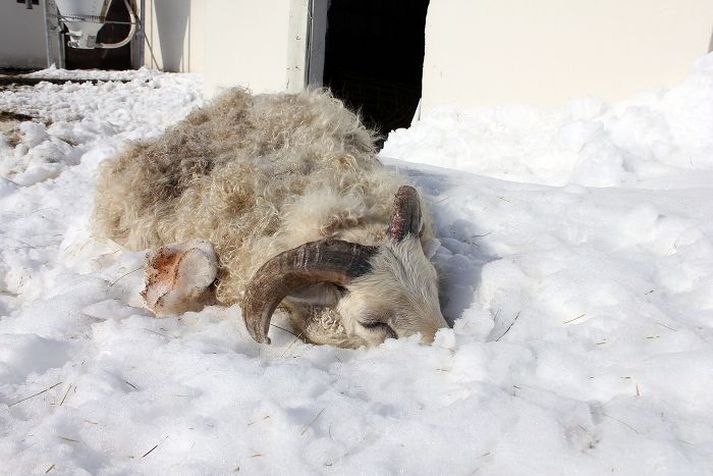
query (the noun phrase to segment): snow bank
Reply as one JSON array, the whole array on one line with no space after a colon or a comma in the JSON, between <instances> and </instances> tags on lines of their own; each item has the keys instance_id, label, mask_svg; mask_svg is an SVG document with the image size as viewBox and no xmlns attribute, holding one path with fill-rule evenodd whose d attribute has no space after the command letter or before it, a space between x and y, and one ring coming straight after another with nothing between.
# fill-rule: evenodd
<instances>
[{"instance_id":1,"label":"snow bank","mask_svg":"<svg viewBox=\"0 0 713 476\"><path fill-rule=\"evenodd\" d=\"M436 165L506 180L551 185L577 184L595 187L624 186L661 186L671 179L676 183L696 178L701 170L705 171L705 184L713 177L713 58L709 55L696 62L687 80L673 89L646 93L620 104L607 104L595 98L576 100L561 109L543 109L517 105L470 111L438 109L409 129L392 132L383 151L384 155L414 162Z\"/></svg>"},{"instance_id":2,"label":"snow bank","mask_svg":"<svg viewBox=\"0 0 713 476\"><path fill-rule=\"evenodd\" d=\"M0 92L0 109L36 115L40 120L18 125L19 143L1 148L0 213L0 466L7 474L226 474L235 472L309 474L709 474L713 463L713 401L706 392L713 386L713 191L709 181L712 164L713 59L706 57L681 86L613 106L585 99L558 111L511 107L472 112L440 111L410 129L392 134L383 152L385 162L412 177L433 207L441 239L434 256L442 276L444 314L455 321L454 328L440 331L433 346L422 346L416 339L390 340L378 348L353 351L307 345L274 327L272 346L256 346L243 327L238 308L212 308L174 318L155 319L138 307L143 256L91 238L88 221L96 166L127 141L156 134L201 101L199 80L192 76L164 74L125 83L48 85ZM50 171L31 175L42 163Z\"/></svg>"},{"instance_id":3,"label":"snow bank","mask_svg":"<svg viewBox=\"0 0 713 476\"><path fill-rule=\"evenodd\" d=\"M109 81L130 81L138 79L148 79L160 77L162 73L161 72L143 67L138 70L117 71L101 70L73 70L59 69L52 65L52 67L45 69L25 74L23 76L28 78L55 79L79 81L79 82L92 80Z\"/></svg>"}]
</instances>

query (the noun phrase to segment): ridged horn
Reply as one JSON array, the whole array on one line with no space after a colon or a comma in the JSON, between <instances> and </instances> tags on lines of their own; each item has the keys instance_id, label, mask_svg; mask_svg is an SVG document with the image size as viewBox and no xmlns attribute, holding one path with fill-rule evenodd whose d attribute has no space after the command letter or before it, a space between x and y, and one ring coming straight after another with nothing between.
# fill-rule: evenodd
<instances>
[{"instance_id":1,"label":"ridged horn","mask_svg":"<svg viewBox=\"0 0 713 476\"><path fill-rule=\"evenodd\" d=\"M411 186L405 185L400 187L396 194L394 199L391 218L387 233L390 238L398 242L402 240L409 234L417 237L421 234L422 218L419 195L415 188Z\"/></svg>"},{"instance_id":2,"label":"ridged horn","mask_svg":"<svg viewBox=\"0 0 713 476\"><path fill-rule=\"evenodd\" d=\"M267 336L272 315L282 300L291 293L307 285L324 282L328 282L343 286L347 285L351 280L370 271L371 267L369 260L377 251L377 247L367 246L334 239L326 239L307 243L282 253L271 259L261 266L248 284L244 296L242 310L245 324L252 338L259 343L271 343Z\"/></svg>"}]
</instances>

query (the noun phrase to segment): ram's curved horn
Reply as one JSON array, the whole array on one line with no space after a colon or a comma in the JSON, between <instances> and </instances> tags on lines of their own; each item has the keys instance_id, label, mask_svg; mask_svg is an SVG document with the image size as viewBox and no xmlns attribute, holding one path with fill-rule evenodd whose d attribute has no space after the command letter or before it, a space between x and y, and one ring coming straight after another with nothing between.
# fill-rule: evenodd
<instances>
[{"instance_id":1,"label":"ram's curved horn","mask_svg":"<svg viewBox=\"0 0 713 476\"><path fill-rule=\"evenodd\" d=\"M422 218L419 195L415 188L411 186L405 185L400 187L396 194L394 199L392 213L387 233L392 240L397 241L401 241L409 234L416 237L420 236L422 229Z\"/></svg>"},{"instance_id":2,"label":"ram's curved horn","mask_svg":"<svg viewBox=\"0 0 713 476\"><path fill-rule=\"evenodd\" d=\"M260 343L270 342L267 336L272 315L281 301L291 293L307 285L323 282L328 282L343 286L347 285L351 280L370 271L371 267L369 260L377 251L376 247L362 245L334 239L325 239L320 241L310 242L282 253L269 260L257 271L247 286L244 297L242 309L245 324L253 339Z\"/></svg>"}]
</instances>

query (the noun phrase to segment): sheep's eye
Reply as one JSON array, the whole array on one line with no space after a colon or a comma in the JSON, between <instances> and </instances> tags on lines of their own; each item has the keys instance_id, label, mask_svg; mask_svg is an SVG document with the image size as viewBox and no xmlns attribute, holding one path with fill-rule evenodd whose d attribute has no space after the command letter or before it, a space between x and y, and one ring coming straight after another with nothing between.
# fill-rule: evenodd
<instances>
[{"instance_id":1,"label":"sheep's eye","mask_svg":"<svg viewBox=\"0 0 713 476\"><path fill-rule=\"evenodd\" d=\"M371 330L370 331L382 333L384 334L385 338L392 338L396 339L398 336L391 326L385 323L377 321L368 321L361 324L364 328Z\"/></svg>"}]
</instances>

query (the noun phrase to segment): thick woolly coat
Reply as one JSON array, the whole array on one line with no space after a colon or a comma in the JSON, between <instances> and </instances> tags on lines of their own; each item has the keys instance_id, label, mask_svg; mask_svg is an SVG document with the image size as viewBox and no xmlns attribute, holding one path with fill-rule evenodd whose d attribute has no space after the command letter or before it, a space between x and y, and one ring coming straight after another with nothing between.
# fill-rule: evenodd
<instances>
[{"instance_id":1,"label":"thick woolly coat","mask_svg":"<svg viewBox=\"0 0 713 476\"><path fill-rule=\"evenodd\" d=\"M94 220L97 233L134 250L146 249L194 239L203 239L212 242L218 257L217 299L227 306L240 301L248 282L259 267L276 254L313 240L331 237L373 246L384 241L394 194L406 179L382 167L375 155L373 136L340 101L321 91L297 94L253 95L242 89L233 89L208 106L197 110L158 138L133 145L115 159L103 163L97 186ZM424 240L428 239L430 228L427 224Z\"/></svg>"}]
</instances>

